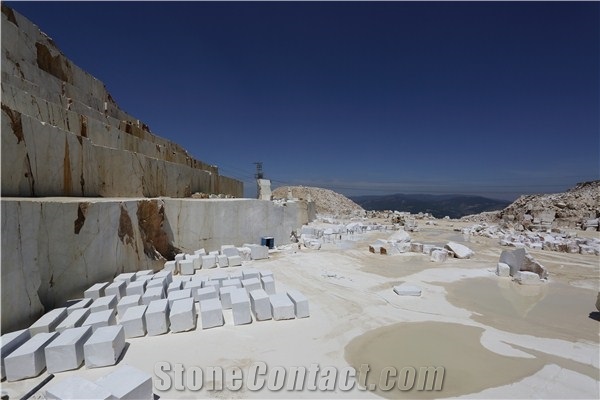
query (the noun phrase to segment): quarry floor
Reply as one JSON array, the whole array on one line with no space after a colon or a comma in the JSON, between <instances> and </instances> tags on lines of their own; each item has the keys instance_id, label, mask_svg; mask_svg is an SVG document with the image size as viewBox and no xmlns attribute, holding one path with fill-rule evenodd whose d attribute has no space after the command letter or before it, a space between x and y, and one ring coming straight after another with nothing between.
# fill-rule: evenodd
<instances>
[{"instance_id":1,"label":"quarry floor","mask_svg":"<svg viewBox=\"0 0 600 400\"><path fill-rule=\"evenodd\" d=\"M268 260L247 262L247 266L273 271L278 291L294 288L303 292L310 301L310 318L282 321L265 321L233 326L231 311L225 311L226 326L212 329L129 339L125 353L117 366L57 373L49 386L73 374L94 380L125 364L144 370L156 379L155 366L161 361L204 369L210 366L239 367L244 371L256 362L264 362L268 367L331 366L339 368L368 364L371 370L367 382L378 382L380 368L388 366L400 370L405 367L444 366L443 387L438 391L364 390L356 386L350 391L334 390L270 391L266 389L251 391L247 389L214 391L205 388L192 392L188 381L185 389L154 390L159 398L430 398L599 398L599 319L595 304L599 288L599 258L596 256L529 250L549 271L549 281L540 286L520 286L509 279L497 277L494 272L502 248L494 238L466 237L452 229L469 225L454 221L438 221L438 226L420 225L420 231L411 233L412 241L442 245L451 240L463 243L475 251L475 256L467 260L450 259L443 263L431 263L428 256L412 253L390 256L369 253L368 244L377 239L386 239L392 232L371 232L324 244L320 251L290 246L271 253ZM2 390L12 398L24 394L47 376L45 371L39 378L2 384ZM422 288L421 297L397 296L391 287L406 281ZM597 233L577 232L589 236Z\"/></svg>"}]
</instances>

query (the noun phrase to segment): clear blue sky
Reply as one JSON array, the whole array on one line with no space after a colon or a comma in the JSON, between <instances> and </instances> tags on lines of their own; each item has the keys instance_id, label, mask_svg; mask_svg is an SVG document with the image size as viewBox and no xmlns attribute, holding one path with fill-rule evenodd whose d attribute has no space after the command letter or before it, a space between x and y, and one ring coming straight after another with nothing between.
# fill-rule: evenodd
<instances>
[{"instance_id":1,"label":"clear blue sky","mask_svg":"<svg viewBox=\"0 0 600 400\"><path fill-rule=\"evenodd\" d=\"M511 200L521 193L562 191L580 181L599 179L600 2L514 2L418 3L396 2L306 2L258 3L156 2L108 3L6 2L42 28L75 63L103 81L122 109L147 123L154 133L182 144L195 158L218 165L222 173L245 180L246 195L255 194L253 161L263 161L266 177L273 180L273 186L296 184L326 187L349 195L396 193L470 193Z\"/></svg>"}]
</instances>

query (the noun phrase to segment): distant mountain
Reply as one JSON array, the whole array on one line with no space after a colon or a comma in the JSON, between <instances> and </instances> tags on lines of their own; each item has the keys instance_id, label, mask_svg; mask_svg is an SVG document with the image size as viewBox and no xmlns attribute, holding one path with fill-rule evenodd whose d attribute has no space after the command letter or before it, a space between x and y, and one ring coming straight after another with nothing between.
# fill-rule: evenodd
<instances>
[{"instance_id":1,"label":"distant mountain","mask_svg":"<svg viewBox=\"0 0 600 400\"><path fill-rule=\"evenodd\" d=\"M488 211L501 210L511 203L506 201L487 198L479 196L465 195L397 194L391 195L375 195L351 197L352 200L361 206L366 210L390 210L405 211L413 213L429 213L438 218L442 218L447 215L452 218L459 218L463 216Z\"/></svg>"}]
</instances>

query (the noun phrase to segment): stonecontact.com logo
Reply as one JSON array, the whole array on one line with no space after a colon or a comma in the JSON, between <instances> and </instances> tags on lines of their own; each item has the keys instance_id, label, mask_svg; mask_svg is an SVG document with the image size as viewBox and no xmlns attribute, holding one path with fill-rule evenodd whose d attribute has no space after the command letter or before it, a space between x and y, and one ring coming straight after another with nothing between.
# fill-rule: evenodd
<instances>
[{"instance_id":1,"label":"stonecontact.com logo","mask_svg":"<svg viewBox=\"0 0 600 400\"><path fill-rule=\"evenodd\" d=\"M348 391L353 389L374 391L375 390L388 391L392 390L407 391L413 390L422 391L437 391L442 390L445 371L444 367L438 366L418 367L386 367L381 369L378 374L372 374L369 365L363 363L358 370L350 366L340 368L329 366L321 367L317 364L312 364L308 367L269 367L263 362L255 362L246 369L238 367L212 367L186 366L177 363L157 362L154 368L154 387L159 391L198 391L202 390L215 391L238 391L242 390L259 391L264 389L275 392L282 391Z\"/></svg>"}]
</instances>

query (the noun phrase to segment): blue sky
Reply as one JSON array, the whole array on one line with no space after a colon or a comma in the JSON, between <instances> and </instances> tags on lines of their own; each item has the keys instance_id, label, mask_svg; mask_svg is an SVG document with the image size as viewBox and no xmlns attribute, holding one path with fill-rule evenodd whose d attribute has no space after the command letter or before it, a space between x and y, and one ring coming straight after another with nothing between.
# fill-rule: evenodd
<instances>
[{"instance_id":1,"label":"blue sky","mask_svg":"<svg viewBox=\"0 0 600 400\"><path fill-rule=\"evenodd\" d=\"M129 2L6 2L42 28L71 60L104 82L122 109L148 124L154 133L182 144L195 158L218 165L222 173L244 180L247 197L255 194L253 161L263 161L266 176L274 185L297 184L326 187L348 195L399 193L466 193L513 200L518 194L562 191L580 181L599 179L600 4L596 2L467 2L463 3L403 2L241 2Z\"/></svg>"}]
</instances>

